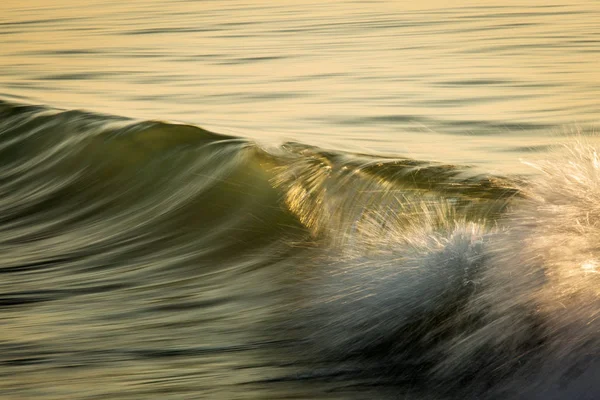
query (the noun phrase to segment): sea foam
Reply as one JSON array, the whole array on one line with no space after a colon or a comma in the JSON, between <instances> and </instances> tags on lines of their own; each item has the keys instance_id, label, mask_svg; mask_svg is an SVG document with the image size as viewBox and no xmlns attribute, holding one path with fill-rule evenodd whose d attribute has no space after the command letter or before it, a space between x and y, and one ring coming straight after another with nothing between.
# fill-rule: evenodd
<instances>
[{"instance_id":1,"label":"sea foam","mask_svg":"<svg viewBox=\"0 0 600 400\"><path fill-rule=\"evenodd\" d=\"M424 387L442 394L482 398L598 398L600 394L599 376L600 322L600 160L595 147L579 143L568 147L547 160L532 164L539 172L519 186L520 192L503 216L492 223L488 221L473 222L456 216L451 201L415 204L409 209L421 211L396 223L365 222L367 213L353 213L361 216L361 221L348 221L344 230L345 240L327 251L307 280L304 299L299 314L307 321L305 331L321 357L339 357L380 360L378 370L367 373L410 375L425 383Z\"/></svg>"}]
</instances>

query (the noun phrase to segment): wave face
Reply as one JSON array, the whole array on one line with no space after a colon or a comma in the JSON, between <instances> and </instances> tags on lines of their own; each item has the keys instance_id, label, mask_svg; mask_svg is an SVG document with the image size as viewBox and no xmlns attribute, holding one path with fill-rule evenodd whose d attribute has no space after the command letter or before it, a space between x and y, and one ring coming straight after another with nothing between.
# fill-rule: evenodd
<instances>
[{"instance_id":1,"label":"wave face","mask_svg":"<svg viewBox=\"0 0 600 400\"><path fill-rule=\"evenodd\" d=\"M0 362L11 379L0 382L1 392L17 397L47 396L140 398L161 392L166 399L209 395L224 398L418 398L490 398L591 399L600 396L597 382L600 341L599 303L600 235L600 161L594 148L580 143L537 167L539 172L528 180L486 175L466 167L334 151L291 142L268 150L244 139L219 135L194 126L146 121L2 102L0 106L0 305L3 309Z\"/></svg>"}]
</instances>

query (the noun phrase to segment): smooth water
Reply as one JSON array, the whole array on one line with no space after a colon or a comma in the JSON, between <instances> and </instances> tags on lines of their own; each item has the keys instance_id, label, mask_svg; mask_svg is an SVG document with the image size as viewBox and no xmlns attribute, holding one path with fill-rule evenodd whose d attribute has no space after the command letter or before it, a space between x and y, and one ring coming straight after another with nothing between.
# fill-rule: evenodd
<instances>
[{"instance_id":1,"label":"smooth water","mask_svg":"<svg viewBox=\"0 0 600 400\"><path fill-rule=\"evenodd\" d=\"M600 397L600 250L600 156L594 130L599 108L600 3L589 1L571 4L533 0L526 6L497 1L424 2L200 1L8 1L0 4L0 394L1 399L515 399L595 399Z\"/></svg>"},{"instance_id":2,"label":"smooth water","mask_svg":"<svg viewBox=\"0 0 600 400\"><path fill-rule=\"evenodd\" d=\"M166 119L188 122L221 132L247 136L269 143L292 139L328 147L365 150L456 163L479 163L487 169L525 172L518 160L533 151L544 151L548 144L563 140L563 134L591 133L598 118L600 90L597 68L600 48L599 3L594 0L573 3L541 0L522 3L499 1L429 1L412 3L395 1L168 1L146 0L122 1L92 0L82 4L67 0L31 0L24 2L9 0L0 4L0 86L2 95L69 109L80 108L145 119Z\"/></svg>"}]
</instances>

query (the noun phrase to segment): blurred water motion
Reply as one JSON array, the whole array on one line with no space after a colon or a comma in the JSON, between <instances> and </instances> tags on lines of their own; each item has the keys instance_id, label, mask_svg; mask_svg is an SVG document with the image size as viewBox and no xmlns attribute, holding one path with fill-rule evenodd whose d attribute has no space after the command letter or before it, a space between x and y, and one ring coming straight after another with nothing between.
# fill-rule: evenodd
<instances>
[{"instance_id":1,"label":"blurred water motion","mask_svg":"<svg viewBox=\"0 0 600 400\"><path fill-rule=\"evenodd\" d=\"M596 228L600 219L596 205L598 169L594 131L599 105L600 2L529 1L526 6L500 0L408 3L391 1L87 1L8 0L0 4L0 306L0 397L8 399L260 399L533 398L596 398L597 361ZM546 158L570 135L578 136L579 146L536 170L519 159Z\"/></svg>"}]
</instances>

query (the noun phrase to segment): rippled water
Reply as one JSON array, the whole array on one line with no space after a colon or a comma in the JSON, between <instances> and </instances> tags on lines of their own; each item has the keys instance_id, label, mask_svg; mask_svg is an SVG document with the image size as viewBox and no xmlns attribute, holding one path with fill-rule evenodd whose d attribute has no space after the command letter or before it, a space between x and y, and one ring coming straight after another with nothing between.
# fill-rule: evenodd
<instances>
[{"instance_id":1,"label":"rippled water","mask_svg":"<svg viewBox=\"0 0 600 400\"><path fill-rule=\"evenodd\" d=\"M590 132L598 118L600 90L597 67L600 48L599 5L594 0L571 3L552 1L529 1L524 4L499 1L429 1L412 4L392 1L302 1L115 1L95 0L79 4L64 0L7 2L0 6L0 34L2 39L0 85L3 94L67 108L82 108L147 119L173 119L271 142L289 138L332 147L368 150L450 162L486 164L486 169L523 170L517 160L529 151L543 151L546 145L561 139L563 133Z\"/></svg>"},{"instance_id":2,"label":"rippled water","mask_svg":"<svg viewBox=\"0 0 600 400\"><path fill-rule=\"evenodd\" d=\"M0 393L2 399L395 399L399 398L594 399L600 396L599 276L600 164L594 131L599 109L600 3L594 0L570 4L535 0L526 5L496 0L416 3L372 1L123 1L6 1L0 4ZM580 137L562 156L550 151L572 134ZM551 158L532 168L519 159Z\"/></svg>"}]
</instances>

